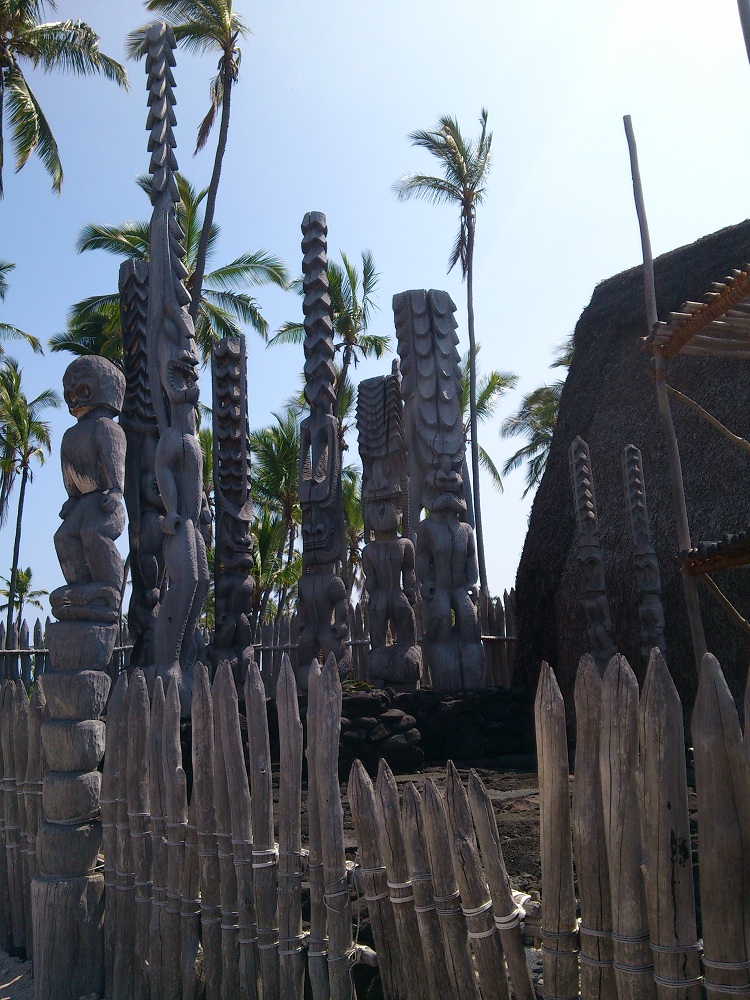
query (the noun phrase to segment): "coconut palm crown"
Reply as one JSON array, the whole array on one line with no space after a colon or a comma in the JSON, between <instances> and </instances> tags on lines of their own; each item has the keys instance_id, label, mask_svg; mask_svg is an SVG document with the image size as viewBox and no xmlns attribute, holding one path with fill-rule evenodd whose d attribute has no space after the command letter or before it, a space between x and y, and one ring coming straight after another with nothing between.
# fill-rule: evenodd
<instances>
[{"instance_id":1,"label":"coconut palm crown","mask_svg":"<svg viewBox=\"0 0 750 1000\"><path fill-rule=\"evenodd\" d=\"M288 272L279 258L262 249L240 256L206 275L196 327L196 339L205 360L209 357L212 342L224 336L239 336L243 330L241 324L247 324L266 339L269 328L254 297L243 289L270 283L286 289L289 281ZM97 354L118 362L123 357L119 310L119 293L91 297L73 305L69 313L67 330L50 338L50 347L53 352L68 351L74 354ZM81 230L76 243L78 252L102 250L125 259L147 260L149 255L149 222L131 221L118 226L89 224ZM185 263L188 273L185 283L188 291L192 291L198 245L206 224L200 210L208 190L197 191L182 174L177 174L176 179L181 200L177 207L177 218L184 235ZM220 228L213 224L208 241L208 259L214 255ZM138 185L150 197L152 179L148 174L137 178Z\"/></svg>"},{"instance_id":2,"label":"coconut palm crown","mask_svg":"<svg viewBox=\"0 0 750 1000\"><path fill-rule=\"evenodd\" d=\"M63 171L57 144L40 104L29 86L25 73L27 67L48 72L59 70L79 75L101 75L123 87L128 87L127 73L122 65L99 50L99 36L89 25L79 20L42 22L46 10L55 11L56 0L1 0L0 5L0 198L3 198L4 126L8 126L17 172L25 165L33 153L37 154L51 179L53 191L60 193L63 181Z\"/></svg>"}]
</instances>

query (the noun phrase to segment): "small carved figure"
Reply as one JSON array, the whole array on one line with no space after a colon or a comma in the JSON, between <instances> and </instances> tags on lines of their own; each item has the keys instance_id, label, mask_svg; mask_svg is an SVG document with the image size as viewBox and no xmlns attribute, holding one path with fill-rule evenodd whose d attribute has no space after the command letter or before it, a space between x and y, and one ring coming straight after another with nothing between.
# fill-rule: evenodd
<instances>
[{"instance_id":1,"label":"small carved figure","mask_svg":"<svg viewBox=\"0 0 750 1000\"><path fill-rule=\"evenodd\" d=\"M578 529L578 560L582 578L583 602L587 620L590 651L595 658L602 674L612 656L617 652L612 637L612 622L605 581L599 533L592 467L587 443L579 435L571 444L569 452L570 467Z\"/></svg>"},{"instance_id":2,"label":"small carved figure","mask_svg":"<svg viewBox=\"0 0 750 1000\"><path fill-rule=\"evenodd\" d=\"M254 540L251 532L252 504L250 493L250 455L247 410L246 356L244 337L223 339L213 347L214 474L216 489L215 626L210 655L216 667L224 659L231 663L237 688L241 692L248 667L254 658L250 620L254 585L251 573L254 561Z\"/></svg>"},{"instance_id":3,"label":"small carved figure","mask_svg":"<svg viewBox=\"0 0 750 1000\"><path fill-rule=\"evenodd\" d=\"M657 647L666 654L666 643L664 633L665 622L661 594L661 581L658 560L652 543L641 454L639 449L631 444L623 450L623 468L626 504L628 508L636 582L640 599L639 612L641 639L641 653L644 663L648 663L652 648Z\"/></svg>"},{"instance_id":4,"label":"small carved figure","mask_svg":"<svg viewBox=\"0 0 750 1000\"><path fill-rule=\"evenodd\" d=\"M60 513L63 520L54 537L55 547L67 585L56 589L49 597L56 618L116 622L119 615L123 577L123 563L115 543L126 525L123 501L126 440L122 428L113 421L122 406L125 384L123 374L107 359L86 356L78 359L68 366L63 379L65 401L78 422L64 433L61 449L63 478L68 497Z\"/></svg>"},{"instance_id":5,"label":"small carved figure","mask_svg":"<svg viewBox=\"0 0 750 1000\"><path fill-rule=\"evenodd\" d=\"M158 613L154 633L154 666L167 687L173 675L177 678L183 715L190 714L192 678L199 647L195 637L197 621L208 589L209 576L205 544L201 529L202 491L202 452L196 434L195 408L200 397L196 370L199 363L192 322L187 308L190 298L183 284L186 272L182 259L181 233L174 210L179 197L174 176L177 167L172 129L174 118L173 75L175 38L170 28L162 22L147 28L145 43L148 92L152 187L147 335L149 382L160 435L155 454L156 481L165 510L162 520L167 589Z\"/></svg>"},{"instance_id":6,"label":"small carved figure","mask_svg":"<svg viewBox=\"0 0 750 1000\"><path fill-rule=\"evenodd\" d=\"M417 643L415 615L413 609L417 596L414 547L407 529L401 537L404 504L408 505L407 481L398 359L391 374L362 381L358 391L357 416L360 455L363 463L362 494L365 537L375 536L366 542L362 558L368 602L371 650L368 661L368 680L378 688L387 684L396 688L417 688L421 674L421 651Z\"/></svg>"},{"instance_id":7,"label":"small carved figure","mask_svg":"<svg viewBox=\"0 0 750 1000\"><path fill-rule=\"evenodd\" d=\"M474 532L468 520L468 483L464 480L465 444L460 406L455 306L446 292L417 290L394 295L393 306L404 378L402 388L404 397L410 473L409 489L411 514L425 507L429 514L416 528L416 574L419 582L425 631L423 647L436 690L455 690L481 687L484 669L484 657L477 611L477 589L478 569Z\"/></svg>"},{"instance_id":8,"label":"small carved figure","mask_svg":"<svg viewBox=\"0 0 750 1000\"><path fill-rule=\"evenodd\" d=\"M308 673L313 659L335 654L341 676L349 671L352 656L344 644L349 635L347 590L336 569L343 559L343 527L340 450L337 421L333 411L335 401L331 304L327 274L327 228L324 213L312 212L305 216L302 225L303 272L305 297L303 305L305 332L305 396L311 411L302 422L300 432L299 497L302 514L303 570L298 589L298 685L306 691Z\"/></svg>"}]
</instances>

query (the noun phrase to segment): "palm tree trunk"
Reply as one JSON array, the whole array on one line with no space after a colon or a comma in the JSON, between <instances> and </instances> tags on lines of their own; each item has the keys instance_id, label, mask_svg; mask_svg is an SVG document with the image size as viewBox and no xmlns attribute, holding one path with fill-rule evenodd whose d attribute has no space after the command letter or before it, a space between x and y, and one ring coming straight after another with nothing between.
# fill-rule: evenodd
<instances>
[{"instance_id":1,"label":"palm tree trunk","mask_svg":"<svg viewBox=\"0 0 750 1000\"><path fill-rule=\"evenodd\" d=\"M6 632L6 648L10 648L10 639L12 628L20 545L23 510L28 473L28 466L24 464L21 480L15 534L13 555L8 593L8 602Z\"/></svg>"},{"instance_id":2,"label":"palm tree trunk","mask_svg":"<svg viewBox=\"0 0 750 1000\"><path fill-rule=\"evenodd\" d=\"M205 215L197 252L195 268L192 281L192 295L189 313L196 324L202 296L202 284L205 272L208 243L215 213L215 207L223 160L227 142L230 116L232 80L232 67L231 53L225 53L222 110L219 135L212 174L207 195Z\"/></svg>"},{"instance_id":3,"label":"palm tree trunk","mask_svg":"<svg viewBox=\"0 0 750 1000\"><path fill-rule=\"evenodd\" d=\"M352 354L352 347L347 343L344 349L342 361L342 366L339 377L336 394L335 412L338 423L340 444L343 444L343 419L340 410L348 372L350 366Z\"/></svg>"},{"instance_id":4,"label":"palm tree trunk","mask_svg":"<svg viewBox=\"0 0 750 1000\"><path fill-rule=\"evenodd\" d=\"M481 591L487 591L487 580L480 499L479 460L476 401L476 350L473 301L473 257L475 224L473 213L468 216L467 267L467 299L470 375L470 390L469 394L472 478L475 525Z\"/></svg>"}]
</instances>

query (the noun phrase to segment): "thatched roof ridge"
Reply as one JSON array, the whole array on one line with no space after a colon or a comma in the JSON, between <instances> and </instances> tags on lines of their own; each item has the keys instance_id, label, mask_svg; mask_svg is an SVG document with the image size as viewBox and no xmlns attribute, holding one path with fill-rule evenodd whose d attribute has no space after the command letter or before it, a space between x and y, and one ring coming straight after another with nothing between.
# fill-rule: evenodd
<instances>
[{"instance_id":1,"label":"thatched roof ridge","mask_svg":"<svg viewBox=\"0 0 750 1000\"><path fill-rule=\"evenodd\" d=\"M571 441L580 434L590 446L598 502L605 568L617 644L641 677L638 611L621 471L621 451L631 441L642 450L654 543L662 570L669 663L687 707L694 696L694 671L680 578L675 559L678 547L663 435L658 420L654 388L648 376L650 356L640 349L640 339L646 332L642 267L638 266L599 283L575 327L575 355L561 398L558 423L545 472L534 501L516 583L519 624L518 678L534 684L542 658L551 661L569 701L578 656L586 650L586 635L575 549L575 527L567 455ZM736 531L750 524L749 460L688 409L672 403L681 450L693 541L719 537L724 530ZM750 258L750 219L660 256L654 263L659 317L702 295L710 284ZM750 365L743 362L679 356L669 364L669 380L698 401L739 435L750 438ZM720 658L737 696L744 687L749 648L746 638L708 596L701 595L709 647ZM718 581L745 614L750 614L750 600L744 597L742 572L720 574Z\"/></svg>"}]
</instances>

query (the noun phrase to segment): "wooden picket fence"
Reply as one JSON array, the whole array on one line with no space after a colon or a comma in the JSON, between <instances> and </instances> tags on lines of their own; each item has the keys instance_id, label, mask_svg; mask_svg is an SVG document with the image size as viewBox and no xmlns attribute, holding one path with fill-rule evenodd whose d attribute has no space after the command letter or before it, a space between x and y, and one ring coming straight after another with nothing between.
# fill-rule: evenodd
<instances>
[{"instance_id":1,"label":"wooden picket fence","mask_svg":"<svg viewBox=\"0 0 750 1000\"><path fill-rule=\"evenodd\" d=\"M576 997L694 1000L750 994L750 726L742 733L736 707L717 660L709 654L704 657L692 720L697 801L698 851L703 940L698 939L688 802L682 705L660 650L654 648L640 698L636 677L623 656L613 656L602 679L592 656L580 660L575 689L577 742L571 807L564 703L552 669L543 664L535 705L541 806L544 996L558 1000ZM574 859L578 885L578 901L574 895Z\"/></svg>"}]
</instances>

